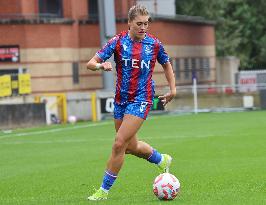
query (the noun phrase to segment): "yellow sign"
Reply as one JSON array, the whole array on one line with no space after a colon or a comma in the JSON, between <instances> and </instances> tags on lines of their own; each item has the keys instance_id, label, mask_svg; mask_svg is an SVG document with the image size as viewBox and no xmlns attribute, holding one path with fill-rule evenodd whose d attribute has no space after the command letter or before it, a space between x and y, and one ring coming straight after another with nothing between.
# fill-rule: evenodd
<instances>
[{"instance_id":1,"label":"yellow sign","mask_svg":"<svg viewBox=\"0 0 266 205\"><path fill-rule=\"evenodd\" d=\"M13 95L12 94L11 81L11 76L9 75L2 75L4 76L0 76L0 97L4 97Z\"/></svg>"},{"instance_id":2,"label":"yellow sign","mask_svg":"<svg viewBox=\"0 0 266 205\"><path fill-rule=\"evenodd\" d=\"M30 94L31 92L31 78L30 74L19 74L18 77L19 93L20 94Z\"/></svg>"}]
</instances>

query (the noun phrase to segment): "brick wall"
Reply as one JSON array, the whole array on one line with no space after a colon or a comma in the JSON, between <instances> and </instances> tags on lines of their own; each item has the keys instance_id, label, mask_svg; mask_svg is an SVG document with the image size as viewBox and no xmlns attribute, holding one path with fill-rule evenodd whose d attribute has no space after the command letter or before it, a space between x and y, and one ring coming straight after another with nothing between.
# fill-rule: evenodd
<instances>
[{"instance_id":1,"label":"brick wall","mask_svg":"<svg viewBox=\"0 0 266 205\"><path fill-rule=\"evenodd\" d=\"M9 24L5 23L0 23L0 45L20 45L20 63L0 63L0 69L7 69L23 67L28 69L28 71L32 76L32 93L51 92L89 91L102 88L102 80L100 72L86 71L86 63L95 53L99 49L100 43L99 25L95 23L79 24L78 20L87 14L88 10L87 0L63 0L63 14L65 18L72 18L76 21L70 24L58 23L13 23ZM180 59L181 65L181 69L184 69L183 58L201 58L206 57L210 59L210 82L215 82L215 41L214 26L209 24L202 24L187 22L158 20L151 23L150 32L159 38L165 46L166 50L172 58L176 58ZM10 0L8 1L0 1L0 13L7 13L38 14L38 1L32 0ZM162 68L156 63L154 78L158 87L162 87L167 85ZM131 5L129 1L120 0L116 2L116 10L122 14L126 14L126 12ZM78 62L79 66L79 84L73 84L72 75L72 62ZM117 32L128 29L127 23L117 23ZM191 79L177 81L179 85L184 84L191 83Z\"/></svg>"},{"instance_id":2,"label":"brick wall","mask_svg":"<svg viewBox=\"0 0 266 205\"><path fill-rule=\"evenodd\" d=\"M0 1L0 14L9 14L20 13L21 11L21 1L19 0L4 0Z\"/></svg>"}]
</instances>

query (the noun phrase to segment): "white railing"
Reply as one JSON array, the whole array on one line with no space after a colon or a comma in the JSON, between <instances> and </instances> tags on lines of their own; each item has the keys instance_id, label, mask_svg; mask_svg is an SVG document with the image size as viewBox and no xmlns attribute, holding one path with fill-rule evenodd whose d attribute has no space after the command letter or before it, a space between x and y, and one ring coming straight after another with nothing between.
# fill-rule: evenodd
<instances>
[{"instance_id":1,"label":"white railing","mask_svg":"<svg viewBox=\"0 0 266 205\"><path fill-rule=\"evenodd\" d=\"M197 92L204 93L214 94L215 93L224 93L228 94L235 93L243 93L258 92L261 90L266 90L266 83L259 83L261 84L250 85L252 86L244 85L225 85L227 84L219 85L197 85L197 89L196 87ZM193 93L193 86L192 84L190 85L182 86L178 86L176 87L177 91L177 93ZM167 90L168 88L169 87L165 87L165 88L156 89L159 91L163 92Z\"/></svg>"},{"instance_id":2,"label":"white railing","mask_svg":"<svg viewBox=\"0 0 266 205\"><path fill-rule=\"evenodd\" d=\"M168 111L181 112L192 112L196 113L204 111L216 111L241 110L262 108L262 96L265 95L266 89L266 83L259 83L261 84L250 85L252 86L244 85L197 85L197 84L186 86L177 86L177 95L175 99L170 103L168 107ZM155 90L159 95L168 91L167 87Z\"/></svg>"}]
</instances>

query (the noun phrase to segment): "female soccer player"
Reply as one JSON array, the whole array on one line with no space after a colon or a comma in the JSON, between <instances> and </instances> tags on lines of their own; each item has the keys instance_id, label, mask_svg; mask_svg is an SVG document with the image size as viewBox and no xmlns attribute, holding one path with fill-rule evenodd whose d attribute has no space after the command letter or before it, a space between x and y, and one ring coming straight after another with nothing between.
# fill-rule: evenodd
<instances>
[{"instance_id":1,"label":"female soccer player","mask_svg":"<svg viewBox=\"0 0 266 205\"><path fill-rule=\"evenodd\" d=\"M157 165L161 172L168 172L173 157L166 154L162 154L143 141L138 140L137 133L147 116L151 108L154 95L154 83L152 79L152 75L156 60L162 65L167 80L170 88L170 92L164 95L159 97L163 103L165 105L173 99L176 94L175 79L172 67L169 61L169 57L166 53L163 46L159 40L153 36L147 33L150 17L146 8L141 5L136 5L131 7L128 13L128 22L129 30L122 32L114 37L100 50L96 54L87 64L87 68L94 71L98 70L109 71L113 70L110 62L104 62L114 54L114 58L116 63L116 70L117 76L114 109L114 121L116 132L116 136L112 148L112 152L109 158L101 187L92 195L88 197L88 200L100 200L107 199L108 192L116 179L124 161L125 154L131 154L144 159Z\"/></svg>"}]
</instances>

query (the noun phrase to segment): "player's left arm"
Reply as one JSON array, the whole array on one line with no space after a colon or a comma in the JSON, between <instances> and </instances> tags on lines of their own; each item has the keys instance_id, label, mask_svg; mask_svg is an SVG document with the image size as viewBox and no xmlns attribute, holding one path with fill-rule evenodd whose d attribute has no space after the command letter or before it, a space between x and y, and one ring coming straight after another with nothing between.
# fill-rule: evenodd
<instances>
[{"instance_id":1,"label":"player's left arm","mask_svg":"<svg viewBox=\"0 0 266 205\"><path fill-rule=\"evenodd\" d=\"M176 86L175 77L171 63L169 61L162 65L162 66L164 70L165 76L167 80L168 84L170 88L170 92L169 92L164 95L157 97L162 101L164 106L173 99L176 95Z\"/></svg>"}]
</instances>

